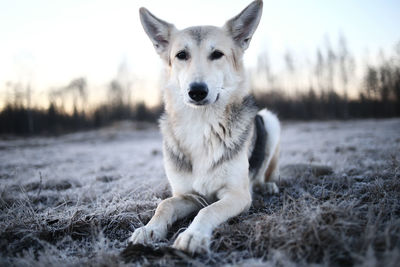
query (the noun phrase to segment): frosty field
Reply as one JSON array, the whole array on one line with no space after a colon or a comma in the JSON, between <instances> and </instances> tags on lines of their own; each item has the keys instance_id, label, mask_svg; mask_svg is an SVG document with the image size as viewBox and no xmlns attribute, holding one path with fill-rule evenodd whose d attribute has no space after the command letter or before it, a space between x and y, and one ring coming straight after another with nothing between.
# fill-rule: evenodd
<instances>
[{"instance_id":1,"label":"frosty field","mask_svg":"<svg viewBox=\"0 0 400 267\"><path fill-rule=\"evenodd\" d=\"M253 196L253 204L249 211L222 224L214 232L210 255L191 256L170 248L177 233L186 228L193 217L174 223L167 239L150 247L127 245L127 239L133 230L148 222L159 202L170 195L162 164L161 137L156 126L125 122L103 129L54 137L15 138L7 137L0 138L0 266L110 266L143 265L153 266L190 265L294 266L323 265L396 266L400 260L400 119L374 120L316 122L283 122L281 154L281 178L277 183L280 190L278 195L269 195L261 188L256 189Z\"/></svg>"}]
</instances>

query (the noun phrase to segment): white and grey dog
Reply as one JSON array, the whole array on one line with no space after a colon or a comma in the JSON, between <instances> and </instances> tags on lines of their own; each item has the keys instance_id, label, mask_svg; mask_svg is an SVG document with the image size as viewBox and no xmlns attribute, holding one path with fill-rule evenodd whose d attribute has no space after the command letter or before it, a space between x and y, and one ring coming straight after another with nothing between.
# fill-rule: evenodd
<instances>
[{"instance_id":1,"label":"white and grey dog","mask_svg":"<svg viewBox=\"0 0 400 267\"><path fill-rule=\"evenodd\" d=\"M242 58L259 23L262 12L262 0L252 2L238 15L226 22L223 27L199 26L178 30L171 24L159 19L144 8L140 8L140 16L143 27L166 66L165 84L164 88L165 113L159 122L163 136L163 149L165 170L171 187L173 196L162 201L158 206L154 215L147 225L135 230L130 239L134 243L150 243L166 237L168 227L177 220L197 211L199 212L188 228L178 236L172 247L193 253L197 252L208 251L213 229L222 223L248 209L251 204L251 189L253 185L267 183L267 187L272 194L278 192L278 188L272 181L278 174L278 161L280 134L280 125L276 116L265 109L258 112L247 87Z\"/></svg>"}]
</instances>

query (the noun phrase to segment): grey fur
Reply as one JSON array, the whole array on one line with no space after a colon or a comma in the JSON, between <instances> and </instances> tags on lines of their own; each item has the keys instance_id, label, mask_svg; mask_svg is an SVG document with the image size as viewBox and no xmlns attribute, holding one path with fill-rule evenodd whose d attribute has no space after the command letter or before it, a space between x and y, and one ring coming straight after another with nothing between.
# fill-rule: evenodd
<instances>
[{"instance_id":1,"label":"grey fur","mask_svg":"<svg viewBox=\"0 0 400 267\"><path fill-rule=\"evenodd\" d=\"M267 149L266 150L268 134L267 132L262 117L256 114L255 123L255 128L254 135L255 139L253 147L251 151L251 155L249 159L249 169L251 177L252 178L256 177L263 163L269 157L266 155Z\"/></svg>"},{"instance_id":2,"label":"grey fur","mask_svg":"<svg viewBox=\"0 0 400 267\"><path fill-rule=\"evenodd\" d=\"M230 160L236 156L243 148L244 143L248 140L254 123L254 117L256 116L257 108L255 104L254 98L251 96L246 96L240 104L236 103L228 106L227 111L227 115L225 125L220 121L219 126L223 129L228 128L228 136L221 137L214 129L212 133L222 144L225 148L224 154L216 161L212 165L211 170L216 168L225 162ZM232 143L234 145L227 145ZM226 132L223 130L224 134Z\"/></svg>"},{"instance_id":3,"label":"grey fur","mask_svg":"<svg viewBox=\"0 0 400 267\"><path fill-rule=\"evenodd\" d=\"M171 36L171 32L175 27L171 24L165 21L158 18L145 8L140 8L140 17L142 25L146 33L149 37L153 44L157 52L157 53L161 54L166 51L169 44L169 41Z\"/></svg>"},{"instance_id":4,"label":"grey fur","mask_svg":"<svg viewBox=\"0 0 400 267\"><path fill-rule=\"evenodd\" d=\"M208 30L204 27L200 26L194 26L196 27L191 27L187 29L191 37L196 41L197 45L201 45L200 44L208 34Z\"/></svg>"},{"instance_id":5,"label":"grey fur","mask_svg":"<svg viewBox=\"0 0 400 267\"><path fill-rule=\"evenodd\" d=\"M160 127L163 133L164 137L171 137L169 138L164 138L163 143L165 150L166 154L165 156L169 158L173 163L178 171L191 173L193 168L191 160L189 155L182 149L180 144L176 137L171 129L171 126L166 113L164 113L161 117L159 121Z\"/></svg>"},{"instance_id":6,"label":"grey fur","mask_svg":"<svg viewBox=\"0 0 400 267\"><path fill-rule=\"evenodd\" d=\"M250 131L250 124L249 126L242 134L235 143L233 147L229 147L224 144L226 149L225 152L220 159L213 163L211 169L215 169L219 166L225 162L230 160L240 152L243 147L243 145L247 139L249 135Z\"/></svg>"},{"instance_id":7,"label":"grey fur","mask_svg":"<svg viewBox=\"0 0 400 267\"><path fill-rule=\"evenodd\" d=\"M174 164L177 169L178 170L184 172L192 172L192 164L190 160L185 154L180 151L177 153L167 144L165 144L165 149L167 153L167 155L166 156L173 161Z\"/></svg>"},{"instance_id":8,"label":"grey fur","mask_svg":"<svg viewBox=\"0 0 400 267\"><path fill-rule=\"evenodd\" d=\"M228 21L225 26L238 46L245 50L248 48L251 39L260 21L262 10L263 2L261 0L257 1L254 1L250 4L239 14L233 18Z\"/></svg>"},{"instance_id":9,"label":"grey fur","mask_svg":"<svg viewBox=\"0 0 400 267\"><path fill-rule=\"evenodd\" d=\"M186 194L182 195L182 199L183 198L194 203L198 206L199 209L206 207L210 204L207 200L206 197L198 193L192 193L190 194Z\"/></svg>"},{"instance_id":10,"label":"grey fur","mask_svg":"<svg viewBox=\"0 0 400 267\"><path fill-rule=\"evenodd\" d=\"M224 137L226 134L226 130L224 126L220 123L219 122L219 126L223 131Z\"/></svg>"}]
</instances>

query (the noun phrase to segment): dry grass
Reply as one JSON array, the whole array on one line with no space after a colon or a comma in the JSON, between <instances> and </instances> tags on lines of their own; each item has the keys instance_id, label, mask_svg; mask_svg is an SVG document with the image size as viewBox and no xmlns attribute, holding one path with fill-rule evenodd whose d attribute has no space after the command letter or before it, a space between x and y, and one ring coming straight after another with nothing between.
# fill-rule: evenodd
<instances>
[{"instance_id":1,"label":"dry grass","mask_svg":"<svg viewBox=\"0 0 400 267\"><path fill-rule=\"evenodd\" d=\"M347 122L301 123L284 125L282 157L283 165L281 179L278 183L280 195L268 196L263 188L256 188L252 207L248 212L232 219L215 230L210 255L190 256L170 248L177 232L187 227L192 217L175 223L167 239L150 247L128 245L126 240L132 231L148 221L159 201L170 194L163 174L160 148L160 137L154 128L137 131L126 125L51 139L8 140L0 142L0 246L0 266L107 266L146 265L150 266L183 265L299 266L322 265L396 266L400 258L400 120ZM313 170L310 164L330 165L334 172Z\"/></svg>"}]
</instances>

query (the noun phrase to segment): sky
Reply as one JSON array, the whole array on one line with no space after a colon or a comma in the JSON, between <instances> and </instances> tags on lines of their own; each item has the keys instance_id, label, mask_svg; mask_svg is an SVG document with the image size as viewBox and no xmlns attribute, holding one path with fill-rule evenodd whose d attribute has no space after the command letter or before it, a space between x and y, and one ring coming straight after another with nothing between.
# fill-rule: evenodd
<instances>
[{"instance_id":1,"label":"sky","mask_svg":"<svg viewBox=\"0 0 400 267\"><path fill-rule=\"evenodd\" d=\"M139 7L144 6L157 16L174 24L180 29L195 25L211 25L222 26L224 22L238 13L251 2L247 0L115 0L111 1L95 0L0 0L0 108L7 96L7 82L22 81L31 85L35 103L47 102L49 89L67 85L73 78L86 77L90 88L89 98L94 102L102 98L110 81L116 76L119 66L124 64L134 84L133 97L154 105L159 99L157 90L161 66L161 62L144 32L140 23L138 12ZM347 39L349 50L358 58L371 57L380 50L391 51L396 42L400 42L400 0L394 0L264 0L263 16L259 26L245 55L245 63L249 69L256 66L258 56L267 49L272 67L277 70L284 68L282 57L288 50L299 57L299 62L305 62L307 58L313 58L317 48L322 46L328 35L332 43L337 42L339 34L343 34Z\"/></svg>"}]
</instances>

